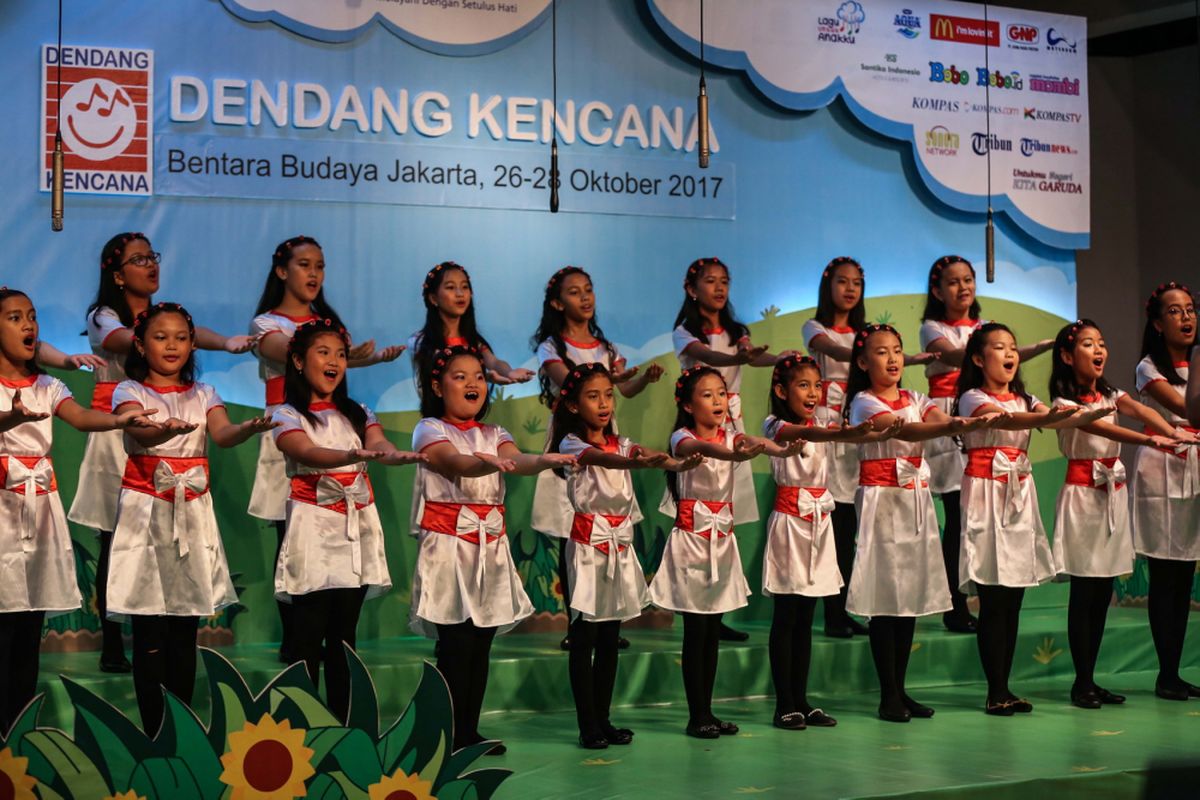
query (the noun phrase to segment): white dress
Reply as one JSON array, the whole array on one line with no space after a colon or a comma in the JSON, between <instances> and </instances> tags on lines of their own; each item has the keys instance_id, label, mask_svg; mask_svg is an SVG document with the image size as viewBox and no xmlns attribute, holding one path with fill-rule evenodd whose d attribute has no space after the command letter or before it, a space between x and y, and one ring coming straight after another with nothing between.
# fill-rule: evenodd
<instances>
[{"instance_id":1,"label":"white dress","mask_svg":"<svg viewBox=\"0 0 1200 800\"><path fill-rule=\"evenodd\" d=\"M759 515L751 462L731 462L734 474L734 494L732 499L736 510L734 521L737 525L758 521ZM741 365L722 367L714 367L724 378L728 395L728 405L727 426L735 433L745 433L740 391ZM675 352L682 369L689 369L703 364L684 353L686 349L692 342L701 341L681 325L675 328L672 335ZM731 354L737 353L737 345L723 328L706 330L707 341L700 342L716 352ZM665 493L659 509L664 513L672 517L676 511L669 493Z\"/></svg>"},{"instance_id":2,"label":"white dress","mask_svg":"<svg viewBox=\"0 0 1200 800\"><path fill-rule=\"evenodd\" d=\"M764 595L798 595L822 597L838 594L844 582L838 567L830 514L833 510L835 499L826 485L832 461L828 443L806 442L801 452L787 458L770 458L776 488L774 508L768 519L766 544L764 552L762 586ZM764 436L774 440L786 423L773 415L764 421Z\"/></svg>"},{"instance_id":3,"label":"white dress","mask_svg":"<svg viewBox=\"0 0 1200 800\"><path fill-rule=\"evenodd\" d=\"M0 380L0 411L11 410L14 393L20 391L22 404L29 410L53 415L41 420L26 422L0 433L0 612L44 611L51 615L70 612L81 607L81 596L76 580L74 555L68 525L57 489L51 458L53 416L64 401L73 396L60 380L45 374L39 374L20 381Z\"/></svg>"},{"instance_id":4,"label":"white dress","mask_svg":"<svg viewBox=\"0 0 1200 800\"><path fill-rule=\"evenodd\" d=\"M248 511L251 516L268 521L278 521L286 519L286 503L289 492L288 478L282 454L275 445L275 436L268 434L259 434L259 451ZM254 352L259 362L259 375L265 386L265 416L271 416L284 401L284 385L285 365L271 360L256 345ZM279 332L290 341L299 325L317 319L317 316L295 317L271 311L252 318L249 330L250 335L260 337Z\"/></svg>"},{"instance_id":5,"label":"white dress","mask_svg":"<svg viewBox=\"0 0 1200 800\"><path fill-rule=\"evenodd\" d=\"M636 617L649 602L646 580L634 548L634 523L631 512L637 507L630 470L588 466L564 480L551 471L546 472L567 485L567 495L574 511L567 548L571 611L588 622L623 621ZM601 450L628 457L639 448L626 438L611 436ZM569 433L558 448L561 453L579 455L595 446Z\"/></svg>"},{"instance_id":6,"label":"white dress","mask_svg":"<svg viewBox=\"0 0 1200 800\"><path fill-rule=\"evenodd\" d=\"M831 418L840 424L849 372L849 363L835 359L812 348L812 341L817 337L823 335L836 345L851 348L856 334L853 328L826 326L814 319L804 322L802 330L803 339L812 356L817 362L821 372L823 389L820 407ZM854 502L858 478L858 459L856 445L834 441L826 447L829 453L827 486L837 503L850 504Z\"/></svg>"},{"instance_id":7,"label":"white dress","mask_svg":"<svg viewBox=\"0 0 1200 800\"><path fill-rule=\"evenodd\" d=\"M309 467L285 457L285 466L290 485L286 506L286 530L275 572L275 597L288 602L291 597L328 589L350 589L366 587L366 599L382 595L392 586L386 558L384 534L364 462L326 469ZM276 440L301 431L317 446L339 450L359 449L365 446L351 423L332 403L312 403L309 408L317 420L312 422L291 405L281 404L271 418L280 425L271 430ZM366 428L379 425L373 413L363 407L367 414Z\"/></svg>"},{"instance_id":8,"label":"white dress","mask_svg":"<svg viewBox=\"0 0 1200 800\"><path fill-rule=\"evenodd\" d=\"M419 551L412 588L413 630L436 639L436 625L461 623L470 620L476 627L508 629L534 612L511 554L504 518L505 481L500 473L450 479L422 465L418 467L418 484L423 496ZM436 418L422 418L413 430L413 448L420 453L439 443L448 442L460 453L497 453L502 444L513 442L510 434L500 426L471 422L460 425Z\"/></svg>"},{"instance_id":9,"label":"white dress","mask_svg":"<svg viewBox=\"0 0 1200 800\"><path fill-rule=\"evenodd\" d=\"M120 383L113 395L114 409L130 403L158 411L154 419L175 418L198 425L195 430L146 449L125 434L125 446L129 455L120 492L107 587L108 616L141 615L208 616L238 601L214 513L207 455L207 414L223 403L212 387L199 382L185 387L157 388L129 380Z\"/></svg>"},{"instance_id":10,"label":"white dress","mask_svg":"<svg viewBox=\"0 0 1200 800\"><path fill-rule=\"evenodd\" d=\"M930 489L936 495L960 490L965 464L964 455L953 437L939 437L925 443L924 454L930 470ZM964 349L971 334L986 321L968 319L951 322L947 321L925 320L920 326L919 338L921 349L926 352L934 341L945 339L955 349ZM925 373L929 383L929 397L939 409L950 415L957 393L956 385L960 370L942 361L933 361L925 366Z\"/></svg>"},{"instance_id":11,"label":"white dress","mask_svg":"<svg viewBox=\"0 0 1200 800\"><path fill-rule=\"evenodd\" d=\"M1200 559L1200 446L1180 445L1173 453L1152 447L1138 447L1130 489L1133 496L1132 521L1135 551L1140 555L1163 559L1190 561ZM1170 386L1148 356L1137 365L1136 385L1142 402L1157 411L1172 425L1196 433L1196 429L1188 426L1187 421L1160 405L1146 389L1159 380L1183 397L1185 385ZM1177 373L1186 381L1188 374L1188 362L1174 364Z\"/></svg>"},{"instance_id":12,"label":"white dress","mask_svg":"<svg viewBox=\"0 0 1200 800\"><path fill-rule=\"evenodd\" d=\"M553 471L545 471L538 474L535 486L530 526L552 538L570 538L574 511L567 496L565 482L556 476ZM575 365L602 363L611 373L614 363L619 357L615 349L598 340L590 345L564 338L565 355L568 362ZM540 370L544 370L548 363L563 363L563 358L556 350L551 339L545 339L536 351ZM635 498L631 520L634 525L642 520L642 515ZM547 423L545 443L547 448L553 436L552 419ZM555 397L561 387L552 383L551 390ZM616 421L614 416L612 425L615 433Z\"/></svg>"},{"instance_id":13,"label":"white dress","mask_svg":"<svg viewBox=\"0 0 1200 800\"><path fill-rule=\"evenodd\" d=\"M939 537L938 523L929 484L929 468L923 457L922 443L892 439L858 444L860 477L855 506L859 523L854 569L847 594L847 611L864 617L887 616L913 617L949 611L952 607ZM897 401L885 401L867 390L856 395L851 404L849 423L855 425L884 414L892 414L909 423L921 421L936 406L929 397L903 388Z\"/></svg>"},{"instance_id":14,"label":"white dress","mask_svg":"<svg viewBox=\"0 0 1200 800\"><path fill-rule=\"evenodd\" d=\"M734 529L735 490L734 462L709 458L700 466L678 474L678 500L674 525L667 539L661 563L650 585L650 599L655 606L672 611L711 614L723 613L744 607L751 592L744 575ZM671 436L671 454L678 455L678 445L685 440L699 438L689 429L678 429ZM714 441L731 449L739 435L726 426Z\"/></svg>"},{"instance_id":15,"label":"white dress","mask_svg":"<svg viewBox=\"0 0 1200 800\"><path fill-rule=\"evenodd\" d=\"M1135 558L1130 527L1129 497L1126 482L1126 471L1120 457L1121 443L1075 428L1057 430L1060 450L1069 461L1066 480L1057 497L1053 552L1061 575L1084 577L1115 577L1132 572ZM1111 396L1091 395L1079 403L1062 398L1055 398L1054 406L1081 406L1085 409L1110 408L1115 411L1103 421L1116 423L1116 404L1124 392L1118 390Z\"/></svg>"},{"instance_id":16,"label":"white dress","mask_svg":"<svg viewBox=\"0 0 1200 800\"><path fill-rule=\"evenodd\" d=\"M89 432L80 468L76 492L68 513L69 521L99 531L112 531L115 526L119 495L127 457L121 430ZM104 412L112 411L112 396L117 385L127 379L124 370L125 355L108 350L105 346L110 336L126 329L115 311L107 307L100 307L86 318L86 331L92 352L106 361L108 366L94 370L95 385L91 407Z\"/></svg>"},{"instance_id":17,"label":"white dress","mask_svg":"<svg viewBox=\"0 0 1200 800\"><path fill-rule=\"evenodd\" d=\"M959 565L959 585L962 592L974 592L976 584L1011 587L1030 587L1049 581L1058 573L1050 543L1042 523L1032 468L1027 452L1031 435L1029 430L1012 431L992 429L971 431L963 435L967 464L962 484L961 558ZM959 416L970 417L981 407L990 404L1012 413L1030 412L1040 404L1036 397L1030 402L1014 394L991 395L980 389L971 389L959 401Z\"/></svg>"}]
</instances>

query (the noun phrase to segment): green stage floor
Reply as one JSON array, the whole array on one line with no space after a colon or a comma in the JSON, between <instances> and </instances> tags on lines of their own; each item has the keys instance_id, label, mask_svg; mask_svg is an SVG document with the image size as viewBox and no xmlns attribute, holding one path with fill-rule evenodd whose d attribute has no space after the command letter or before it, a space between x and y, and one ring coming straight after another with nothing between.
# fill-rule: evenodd
<instances>
[{"instance_id":1,"label":"green stage floor","mask_svg":"<svg viewBox=\"0 0 1200 800\"><path fill-rule=\"evenodd\" d=\"M679 671L678 630L630 630L633 647L622 654L613 719L639 732L633 746L593 752L578 749L564 654L553 634L503 636L494 648L483 733L506 740L511 754L494 761L516 771L497 795L501 798L702 798L765 794L776 797L857 797L938 793L944 797L970 796L1031 798L1045 796L1142 797L1151 764L1200 758L1200 701L1173 704L1153 697L1155 658L1144 609L1112 608L1100 661L1103 685L1131 697L1127 705L1088 712L1070 706L1067 695L1073 673L1066 647L1064 607L1036 606L1025 610L1011 688L1033 701L1037 710L1031 715L996 719L982 714L984 690L974 637L946 633L933 618L919 624L908 679L912 695L938 709L935 718L898 726L876 720L875 680L866 638L843 641L827 640L815 628L810 700L840 719L832 730L780 731L772 728L766 623L740 625L753 635L745 644L723 644L715 696L722 699L719 714L742 725L742 735L713 742L689 739L681 733L687 717ZM375 679L385 725L401 711L418 683L422 660L432 656L431 642L407 638L362 643L359 652ZM44 723L70 728L65 690L52 676L61 672L96 692L135 716L131 679L98 673L95 653L43 655ZM257 692L279 668L272 646L246 645L223 649ZM1200 684L1200 633L1192 631L1184 657L1188 677ZM1200 776L1183 782L1176 775L1172 783L1189 789L1182 797L1200 797ZM198 686L196 711L207 718L206 691Z\"/></svg>"}]
</instances>

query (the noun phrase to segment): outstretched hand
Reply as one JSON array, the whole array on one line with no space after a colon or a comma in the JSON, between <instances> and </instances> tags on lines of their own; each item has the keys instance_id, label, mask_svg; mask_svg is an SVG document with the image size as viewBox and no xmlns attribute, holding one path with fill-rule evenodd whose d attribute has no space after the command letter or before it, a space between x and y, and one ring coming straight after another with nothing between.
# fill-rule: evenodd
<instances>
[{"instance_id":1,"label":"outstretched hand","mask_svg":"<svg viewBox=\"0 0 1200 800\"><path fill-rule=\"evenodd\" d=\"M40 412L34 411L26 407L21 399L21 393L19 389L14 392L10 414L13 419L18 420L15 424L46 419L51 415L47 412Z\"/></svg>"}]
</instances>

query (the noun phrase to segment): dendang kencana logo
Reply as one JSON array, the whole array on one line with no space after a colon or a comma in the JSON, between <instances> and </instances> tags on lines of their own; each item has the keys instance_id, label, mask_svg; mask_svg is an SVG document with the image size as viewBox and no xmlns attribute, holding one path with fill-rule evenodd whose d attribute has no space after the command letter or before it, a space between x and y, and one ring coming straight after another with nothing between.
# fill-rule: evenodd
<instances>
[{"instance_id":1,"label":"dendang kencana logo","mask_svg":"<svg viewBox=\"0 0 1200 800\"><path fill-rule=\"evenodd\" d=\"M857 35L866 19L866 15L862 3L857 0L846 0L838 6L835 16L831 17L825 16L819 17L817 21L818 29L818 41L823 41L844 44L855 44Z\"/></svg>"},{"instance_id":2,"label":"dendang kencana logo","mask_svg":"<svg viewBox=\"0 0 1200 800\"><path fill-rule=\"evenodd\" d=\"M919 15L913 13L912 9L904 8L894 16L894 25L898 34L907 39L915 39L920 36L921 28L921 20Z\"/></svg>"},{"instance_id":3,"label":"dendang kencana logo","mask_svg":"<svg viewBox=\"0 0 1200 800\"><path fill-rule=\"evenodd\" d=\"M107 194L152 194L153 145L152 121L153 51L91 46L62 46L62 50L47 44L42 50L42 101L39 184L44 192L50 188L56 117L64 144L65 191ZM57 85L60 63L62 82L61 113L58 108Z\"/></svg>"}]
</instances>

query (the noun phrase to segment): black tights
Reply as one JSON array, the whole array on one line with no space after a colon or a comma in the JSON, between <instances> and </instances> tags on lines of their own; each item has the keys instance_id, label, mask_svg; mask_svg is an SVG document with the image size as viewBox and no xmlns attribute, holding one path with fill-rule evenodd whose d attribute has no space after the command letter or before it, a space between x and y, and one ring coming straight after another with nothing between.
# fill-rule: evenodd
<instances>
[{"instance_id":1,"label":"black tights","mask_svg":"<svg viewBox=\"0 0 1200 800\"><path fill-rule=\"evenodd\" d=\"M292 595L293 646L296 658L303 661L314 687L319 687L320 665L324 661L327 705L337 720L346 721L350 698L349 669L343 643L353 649L356 645L356 631L366 592L364 588L325 589L301 595Z\"/></svg>"},{"instance_id":2,"label":"black tights","mask_svg":"<svg viewBox=\"0 0 1200 800\"><path fill-rule=\"evenodd\" d=\"M1169 688L1179 688L1183 682L1179 674L1179 669L1190 612L1190 605L1196 562L1160 559L1147 557L1150 580L1148 598L1149 623L1159 662L1158 686Z\"/></svg>"},{"instance_id":3,"label":"black tights","mask_svg":"<svg viewBox=\"0 0 1200 800\"><path fill-rule=\"evenodd\" d=\"M981 661L988 685L988 704L999 703L1013 698L1008 685L1017 642L1020 611L1025 589L1000 586L977 585L980 609L977 633L977 642Z\"/></svg>"},{"instance_id":4,"label":"black tights","mask_svg":"<svg viewBox=\"0 0 1200 800\"><path fill-rule=\"evenodd\" d=\"M1113 579L1071 576L1068 611L1068 640L1076 675L1074 689L1081 692L1097 689L1094 673L1103 636L1106 619L1113 591Z\"/></svg>"},{"instance_id":5,"label":"black tights","mask_svg":"<svg viewBox=\"0 0 1200 800\"><path fill-rule=\"evenodd\" d=\"M872 654L880 684L881 710L902 714L906 707L905 679L915 631L915 617L892 617L876 616L869 619L869 637Z\"/></svg>"},{"instance_id":6,"label":"black tights","mask_svg":"<svg viewBox=\"0 0 1200 800\"><path fill-rule=\"evenodd\" d=\"M684 612L682 616L684 625L681 660L684 686L688 704L690 724L711 724L715 718L712 712L712 702L719 651L719 638L722 614L707 614Z\"/></svg>"},{"instance_id":7,"label":"black tights","mask_svg":"<svg viewBox=\"0 0 1200 800\"><path fill-rule=\"evenodd\" d=\"M293 615L293 604L277 599L277 607L281 624L280 653L281 658L291 664L298 657L293 651L292 623ZM277 543L275 551L275 564L278 564L279 558L286 533L286 520L276 520L273 524L277 534Z\"/></svg>"},{"instance_id":8,"label":"black tights","mask_svg":"<svg viewBox=\"0 0 1200 800\"><path fill-rule=\"evenodd\" d=\"M945 519L941 543L944 562L953 609L949 614L961 619L966 619L969 615L966 595L959 589L959 572L961 541L961 493L957 491L941 494Z\"/></svg>"},{"instance_id":9,"label":"black tights","mask_svg":"<svg viewBox=\"0 0 1200 800\"><path fill-rule=\"evenodd\" d=\"M186 704L191 704L196 674L198 616L165 616L131 615L133 639L133 676L136 697L144 732L153 738L161 727L164 711L164 689Z\"/></svg>"},{"instance_id":10,"label":"black tights","mask_svg":"<svg viewBox=\"0 0 1200 800\"><path fill-rule=\"evenodd\" d=\"M603 728L610 725L609 716L618 663L619 621L589 622L579 618L570 624L569 677L576 708L578 724L581 735L604 733Z\"/></svg>"},{"instance_id":11,"label":"black tights","mask_svg":"<svg viewBox=\"0 0 1200 800\"><path fill-rule=\"evenodd\" d=\"M816 598L797 595L775 595L774 600L774 612L771 625L769 643L769 658L776 696L775 714L780 715L798 711L809 713L813 708L808 704L806 693L811 657L811 630L815 608Z\"/></svg>"},{"instance_id":12,"label":"black tights","mask_svg":"<svg viewBox=\"0 0 1200 800\"><path fill-rule=\"evenodd\" d=\"M846 598L853 568L857 527L857 518L854 503L836 503L833 511L830 515L832 523L837 563L843 579L844 583L838 594L823 598L824 625L828 628L839 627L847 624L849 618L845 609Z\"/></svg>"},{"instance_id":13,"label":"black tights","mask_svg":"<svg viewBox=\"0 0 1200 800\"><path fill-rule=\"evenodd\" d=\"M481 628L469 620L458 624L437 626L439 641L437 667L447 682L453 707L454 727L454 750L483 740L478 729L488 677L490 649L496 632L495 627Z\"/></svg>"},{"instance_id":14,"label":"black tights","mask_svg":"<svg viewBox=\"0 0 1200 800\"><path fill-rule=\"evenodd\" d=\"M107 663L119 663L125 660L122 622L107 619L107 587L113 531L98 531L99 544L95 578L96 607L101 623L102 644L101 661Z\"/></svg>"},{"instance_id":15,"label":"black tights","mask_svg":"<svg viewBox=\"0 0 1200 800\"><path fill-rule=\"evenodd\" d=\"M39 665L40 645L45 612L41 611L0 612L0 737L7 737L8 732L22 710L34 696L36 691Z\"/></svg>"},{"instance_id":16,"label":"black tights","mask_svg":"<svg viewBox=\"0 0 1200 800\"><path fill-rule=\"evenodd\" d=\"M567 539L558 539L558 550L557 575L561 585L563 606L568 622L568 635L570 635L572 626L570 620L571 611L570 604L570 593L567 549Z\"/></svg>"}]
</instances>

